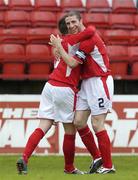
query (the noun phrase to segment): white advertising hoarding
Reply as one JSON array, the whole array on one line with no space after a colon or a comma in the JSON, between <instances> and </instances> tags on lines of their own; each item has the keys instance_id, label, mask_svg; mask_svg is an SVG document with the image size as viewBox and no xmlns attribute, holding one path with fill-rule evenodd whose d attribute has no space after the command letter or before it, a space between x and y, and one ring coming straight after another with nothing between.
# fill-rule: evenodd
<instances>
[{"instance_id":1,"label":"white advertising hoarding","mask_svg":"<svg viewBox=\"0 0 138 180\"><path fill-rule=\"evenodd\" d=\"M28 138L33 131L38 125L39 121L37 118L37 113L39 104L39 100L40 96L38 95L0 95L0 154L6 153L10 154L22 153L25 146ZM112 113L108 114L105 124L112 143L112 152L116 154L134 154L134 153L138 154L138 95L114 95L113 108ZM62 144L64 135L64 131L61 123L56 126L53 126L48 133L41 141L35 151L35 153L48 154L62 154ZM80 154L84 154L88 153L85 148L80 138L77 133L76 140L76 153ZM90 129L91 127L90 118L88 122Z\"/></svg>"}]
</instances>

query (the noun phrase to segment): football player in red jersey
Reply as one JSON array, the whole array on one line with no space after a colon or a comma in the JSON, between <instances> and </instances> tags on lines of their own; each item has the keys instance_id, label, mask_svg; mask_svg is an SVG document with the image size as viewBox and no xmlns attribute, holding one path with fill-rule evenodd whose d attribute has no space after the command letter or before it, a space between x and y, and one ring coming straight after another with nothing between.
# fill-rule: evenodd
<instances>
[{"instance_id":1,"label":"football player in red jersey","mask_svg":"<svg viewBox=\"0 0 138 180\"><path fill-rule=\"evenodd\" d=\"M51 40L53 44L57 49L59 53L68 66L74 68L81 63L83 63L82 73L81 74L82 80L81 89L78 94L76 110L74 123L77 129L81 136L83 136L89 132L87 124L88 117L91 111L91 118L92 126L95 132L98 142L99 148L101 153L103 164L96 172L101 174L110 173L114 173L115 171L114 167L112 163L111 154L111 145L110 140L104 125L105 120L108 112L110 112L112 107L113 85L113 79L111 75L111 72L109 68L109 61L108 57L104 43L96 31L91 38L84 41L80 43L79 47L74 56L72 56L72 63L70 60L71 56L65 52L63 48L59 37L51 36ZM84 30L84 27L79 24L74 23L78 20L78 21L82 22L82 19L78 19L78 12L70 12L65 15L65 21L68 29L68 33L75 34ZM90 173L94 173L91 171L90 169Z\"/></svg>"},{"instance_id":2,"label":"football player in red jersey","mask_svg":"<svg viewBox=\"0 0 138 180\"><path fill-rule=\"evenodd\" d=\"M63 151L65 159L65 163L64 172L72 174L84 174L83 172L75 168L74 164L75 144L75 138L76 130L73 123L74 115L75 111L76 97L77 88L80 77L80 70L81 66L79 65L72 69L64 62L62 58L58 57L55 63L55 68L49 78L44 87L41 95L40 104L38 112L38 118L40 118L40 122L38 128L33 132L29 138L22 156L17 162L17 169L20 174L27 174L27 166L28 160L35 148L41 140L51 127L53 123L59 121L63 123L64 128L65 132L63 146ZM62 44L64 48L70 55L74 55L78 46L79 42L89 38L94 35L95 29L92 27L86 29L82 32L70 37L70 34L63 39ZM96 151L99 157L99 152L97 148Z\"/></svg>"}]
</instances>

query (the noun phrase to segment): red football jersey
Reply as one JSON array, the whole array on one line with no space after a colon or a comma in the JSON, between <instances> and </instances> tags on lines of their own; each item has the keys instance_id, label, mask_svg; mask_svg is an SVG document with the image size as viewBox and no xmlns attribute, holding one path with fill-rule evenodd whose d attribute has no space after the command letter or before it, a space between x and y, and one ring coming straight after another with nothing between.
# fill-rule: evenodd
<instances>
[{"instance_id":1,"label":"red football jersey","mask_svg":"<svg viewBox=\"0 0 138 180\"><path fill-rule=\"evenodd\" d=\"M56 60L55 63L55 68L50 76L49 75L50 80L55 80L56 82L55 86L56 85L58 85L57 82L65 83L66 84L75 87L77 86L80 78L81 69L81 65L78 65L78 66L74 68L70 68L62 59L61 57L60 59ZM94 35L95 31L95 28L92 26L91 26L87 28L82 32L74 35L66 35L63 40L62 43L63 47L66 51L67 52L72 56L74 56L79 47L79 42L87 39Z\"/></svg>"},{"instance_id":2,"label":"red football jersey","mask_svg":"<svg viewBox=\"0 0 138 180\"><path fill-rule=\"evenodd\" d=\"M91 37L91 39L86 40L80 43L80 45L79 49L74 57L78 60L82 62L83 62L81 74L82 79L90 78L91 77L102 76L106 76L110 74L109 63L109 59L107 54L106 47L103 41L97 33L95 33L94 36Z\"/></svg>"}]
</instances>

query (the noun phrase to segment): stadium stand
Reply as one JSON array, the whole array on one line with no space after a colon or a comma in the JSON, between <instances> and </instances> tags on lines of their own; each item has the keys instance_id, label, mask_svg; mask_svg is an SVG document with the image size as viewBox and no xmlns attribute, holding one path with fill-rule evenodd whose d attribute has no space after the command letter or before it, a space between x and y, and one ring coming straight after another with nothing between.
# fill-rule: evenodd
<instances>
[{"instance_id":1,"label":"stadium stand","mask_svg":"<svg viewBox=\"0 0 138 180\"><path fill-rule=\"evenodd\" d=\"M33 10L33 6L32 5L31 0L9 0L8 3L9 10L16 10L29 11Z\"/></svg>"},{"instance_id":2,"label":"stadium stand","mask_svg":"<svg viewBox=\"0 0 138 180\"><path fill-rule=\"evenodd\" d=\"M107 46L107 48L108 54L110 59L111 69L113 76L117 79L124 78L127 74L128 76L128 67L129 61L128 52L128 48L120 45L109 45L111 46Z\"/></svg>"},{"instance_id":3,"label":"stadium stand","mask_svg":"<svg viewBox=\"0 0 138 180\"><path fill-rule=\"evenodd\" d=\"M103 12L107 12L108 13L112 11L112 9L110 5L108 0L104 0L100 1L96 0L86 0L86 9L88 13L95 12L99 13Z\"/></svg>"},{"instance_id":4,"label":"stadium stand","mask_svg":"<svg viewBox=\"0 0 138 180\"><path fill-rule=\"evenodd\" d=\"M131 44L134 45L138 45L138 30L133 30L131 31L130 32L130 36Z\"/></svg>"},{"instance_id":5,"label":"stadium stand","mask_svg":"<svg viewBox=\"0 0 138 180\"><path fill-rule=\"evenodd\" d=\"M80 0L68 1L70 0L60 0L60 3L61 11L66 12L72 10L76 10L80 12L85 12L86 11L86 7L84 7L82 1Z\"/></svg>"},{"instance_id":6,"label":"stadium stand","mask_svg":"<svg viewBox=\"0 0 138 180\"><path fill-rule=\"evenodd\" d=\"M5 80L10 79L16 79L21 80L25 79L25 50L23 46L18 44L0 44L0 59L2 63L3 68L2 71L1 78Z\"/></svg>"},{"instance_id":7,"label":"stadium stand","mask_svg":"<svg viewBox=\"0 0 138 180\"><path fill-rule=\"evenodd\" d=\"M56 27L57 25L57 21L56 14L54 12L42 11L32 11L30 14L30 19L33 27Z\"/></svg>"},{"instance_id":8,"label":"stadium stand","mask_svg":"<svg viewBox=\"0 0 138 180\"><path fill-rule=\"evenodd\" d=\"M109 25L109 15L106 13L84 13L83 18L84 24L87 26L91 24L95 25L97 28L107 28L111 27Z\"/></svg>"},{"instance_id":9,"label":"stadium stand","mask_svg":"<svg viewBox=\"0 0 138 180\"><path fill-rule=\"evenodd\" d=\"M131 38L130 32L129 30L117 29L107 29L109 30L105 30L103 35L104 39L104 41L107 43L105 44L116 45L114 44L119 45L129 45L130 41L130 36Z\"/></svg>"},{"instance_id":10,"label":"stadium stand","mask_svg":"<svg viewBox=\"0 0 138 180\"><path fill-rule=\"evenodd\" d=\"M56 0L35 0L34 7L35 5L35 10L42 11L40 10L45 11L51 11L54 12L52 11L59 12L61 11L61 7L57 5L57 4Z\"/></svg>"},{"instance_id":11,"label":"stadium stand","mask_svg":"<svg viewBox=\"0 0 138 180\"><path fill-rule=\"evenodd\" d=\"M134 17L134 24L136 29L138 29L138 15L137 13Z\"/></svg>"},{"instance_id":12,"label":"stadium stand","mask_svg":"<svg viewBox=\"0 0 138 180\"><path fill-rule=\"evenodd\" d=\"M137 56L138 48L138 0L99 0L78 0L74 1L62 0L0 0L0 75L0 79L6 80L10 79L15 80L23 80L27 79L32 80L46 80L52 68L51 56L49 48L47 45L50 33L58 34L57 26L57 22L64 14L66 12L70 10L77 10L81 12L85 25L93 24L97 27L97 31L105 42L110 57L112 73L115 80L121 79L124 80L131 80L138 79L137 69L138 55ZM12 69L16 66L15 71ZM14 50L16 46L18 50ZM11 51L11 50L13 50L13 55ZM14 57L14 51L16 51ZM45 56L48 56L47 60ZM15 75L19 73L19 76Z\"/></svg>"},{"instance_id":13,"label":"stadium stand","mask_svg":"<svg viewBox=\"0 0 138 180\"><path fill-rule=\"evenodd\" d=\"M130 29L135 29L134 19L134 15L132 14L115 14L111 13L109 16L109 18L110 28L117 29L117 28L120 29L128 29L132 30Z\"/></svg>"},{"instance_id":14,"label":"stadium stand","mask_svg":"<svg viewBox=\"0 0 138 180\"><path fill-rule=\"evenodd\" d=\"M0 14L0 27L4 27L5 26L4 17L4 12L1 11Z\"/></svg>"},{"instance_id":15,"label":"stadium stand","mask_svg":"<svg viewBox=\"0 0 138 180\"><path fill-rule=\"evenodd\" d=\"M37 43L42 44L47 44L49 42L49 38L51 33L55 33L54 32L53 28L47 27L40 27L38 28L29 28L27 34L27 39L28 43L34 43L39 44Z\"/></svg>"},{"instance_id":16,"label":"stadium stand","mask_svg":"<svg viewBox=\"0 0 138 180\"><path fill-rule=\"evenodd\" d=\"M26 47L26 57L28 64L28 79L32 79L31 80L35 79L40 80L47 80L48 76L52 69L52 57L50 52L50 48L46 45L38 44L28 44Z\"/></svg>"},{"instance_id":17,"label":"stadium stand","mask_svg":"<svg viewBox=\"0 0 138 180\"><path fill-rule=\"evenodd\" d=\"M136 80L138 76L138 61L136 62L134 62L131 67L132 68L131 73L133 79L134 76Z\"/></svg>"},{"instance_id":18,"label":"stadium stand","mask_svg":"<svg viewBox=\"0 0 138 180\"><path fill-rule=\"evenodd\" d=\"M5 25L7 28L14 27L27 27L31 26L30 17L29 18L29 13L24 11L21 11L17 10L19 11L14 10L10 11L11 10L7 11L4 13L4 17Z\"/></svg>"},{"instance_id":19,"label":"stadium stand","mask_svg":"<svg viewBox=\"0 0 138 180\"><path fill-rule=\"evenodd\" d=\"M136 13L137 11L137 9L133 0L112 0L112 12L115 13Z\"/></svg>"},{"instance_id":20,"label":"stadium stand","mask_svg":"<svg viewBox=\"0 0 138 180\"><path fill-rule=\"evenodd\" d=\"M12 28L6 28L0 29L0 43L9 43L22 44L26 44L27 42L27 28L23 27L22 28L20 27L16 27Z\"/></svg>"},{"instance_id":21,"label":"stadium stand","mask_svg":"<svg viewBox=\"0 0 138 180\"><path fill-rule=\"evenodd\" d=\"M130 62L134 61L138 61L138 46L129 46L128 49L128 54Z\"/></svg>"},{"instance_id":22,"label":"stadium stand","mask_svg":"<svg viewBox=\"0 0 138 180\"><path fill-rule=\"evenodd\" d=\"M8 8L8 6L6 4L4 0L0 0L0 11L7 10Z\"/></svg>"}]
</instances>

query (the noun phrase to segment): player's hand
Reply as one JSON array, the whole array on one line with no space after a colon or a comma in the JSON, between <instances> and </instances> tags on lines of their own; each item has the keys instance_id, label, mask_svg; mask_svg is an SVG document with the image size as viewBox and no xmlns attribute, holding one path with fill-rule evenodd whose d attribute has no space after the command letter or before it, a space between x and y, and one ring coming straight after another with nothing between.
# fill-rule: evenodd
<instances>
[{"instance_id":1,"label":"player's hand","mask_svg":"<svg viewBox=\"0 0 138 180\"><path fill-rule=\"evenodd\" d=\"M57 48L59 48L61 45L62 40L59 36L59 35L56 36L52 34L50 36L50 40L49 44Z\"/></svg>"}]
</instances>

